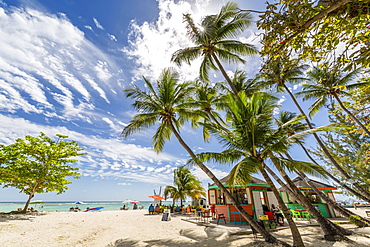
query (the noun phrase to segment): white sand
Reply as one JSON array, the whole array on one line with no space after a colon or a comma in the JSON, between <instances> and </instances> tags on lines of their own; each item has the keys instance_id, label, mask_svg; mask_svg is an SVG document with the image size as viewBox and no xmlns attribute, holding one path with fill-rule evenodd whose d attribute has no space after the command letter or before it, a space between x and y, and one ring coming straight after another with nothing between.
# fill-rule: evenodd
<instances>
[{"instance_id":1,"label":"white sand","mask_svg":"<svg viewBox=\"0 0 370 247\"><path fill-rule=\"evenodd\" d=\"M199 225L182 220L189 216L173 215L170 221L161 221L161 215L148 215L146 210L128 211L79 212L61 212L47 213L43 215L0 215L0 247L51 247L55 246L82 247L102 247L107 246L111 247L138 246L228 246L273 246L265 243L261 237L255 242L252 235L233 235L229 233L244 232L250 227L231 224L226 225L222 224L218 225L212 224L208 227ZM301 227L300 231L307 246L333 247L352 246L370 246L370 239L360 236L350 236L354 243L340 242L335 243L323 241L322 231L317 227ZM273 234L280 239L292 244L290 229L276 231ZM352 225L343 225L365 235L370 235L370 228L358 229ZM305 224L305 221L298 224Z\"/></svg>"}]
</instances>

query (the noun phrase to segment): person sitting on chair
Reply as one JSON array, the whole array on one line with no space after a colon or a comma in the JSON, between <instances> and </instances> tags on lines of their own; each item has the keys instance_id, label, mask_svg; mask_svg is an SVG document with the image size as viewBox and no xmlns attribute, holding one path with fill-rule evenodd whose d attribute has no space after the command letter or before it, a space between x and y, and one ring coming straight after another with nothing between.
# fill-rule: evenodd
<instances>
[{"instance_id":1,"label":"person sitting on chair","mask_svg":"<svg viewBox=\"0 0 370 247\"><path fill-rule=\"evenodd\" d=\"M155 209L155 213L159 214L160 212L160 208L158 204L156 204Z\"/></svg>"},{"instance_id":2,"label":"person sitting on chair","mask_svg":"<svg viewBox=\"0 0 370 247\"><path fill-rule=\"evenodd\" d=\"M279 220L280 218L283 223L284 221L284 217L282 213L281 213L279 208L273 204L272 203L271 207L274 215L277 222L277 223L281 222Z\"/></svg>"},{"instance_id":3,"label":"person sitting on chair","mask_svg":"<svg viewBox=\"0 0 370 247\"><path fill-rule=\"evenodd\" d=\"M151 204L148 209L149 213L150 214L154 214L154 208L153 204Z\"/></svg>"}]
</instances>

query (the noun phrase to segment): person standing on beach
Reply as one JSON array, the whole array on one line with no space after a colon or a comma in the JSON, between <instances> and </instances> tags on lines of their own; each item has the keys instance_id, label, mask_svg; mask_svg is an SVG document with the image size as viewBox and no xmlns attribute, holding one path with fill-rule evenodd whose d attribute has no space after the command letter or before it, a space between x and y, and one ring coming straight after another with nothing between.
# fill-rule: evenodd
<instances>
[{"instance_id":1,"label":"person standing on beach","mask_svg":"<svg viewBox=\"0 0 370 247\"><path fill-rule=\"evenodd\" d=\"M213 203L210 207L210 208L212 219L213 219L217 218L215 217L216 215L215 210L215 206Z\"/></svg>"}]
</instances>

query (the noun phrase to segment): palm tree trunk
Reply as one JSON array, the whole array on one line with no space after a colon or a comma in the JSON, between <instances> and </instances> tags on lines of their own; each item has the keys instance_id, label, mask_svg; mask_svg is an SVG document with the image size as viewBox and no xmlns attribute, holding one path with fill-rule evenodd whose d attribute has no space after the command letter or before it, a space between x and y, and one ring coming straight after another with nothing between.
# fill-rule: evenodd
<instances>
[{"instance_id":1,"label":"palm tree trunk","mask_svg":"<svg viewBox=\"0 0 370 247\"><path fill-rule=\"evenodd\" d=\"M369 198L367 201L370 200L370 193L368 192L363 188L355 181L352 178L337 162L330 153L319 137L316 133L312 133L315 138L317 142L324 152L327 157L338 170L341 173L345 176L348 181L354 185L359 191L363 193L363 195ZM303 110L298 103L296 99L285 83L282 83L282 84L294 102L297 107L304 118L310 129L313 129L313 127L304 111Z\"/></svg>"},{"instance_id":2,"label":"palm tree trunk","mask_svg":"<svg viewBox=\"0 0 370 247\"><path fill-rule=\"evenodd\" d=\"M238 92L235 86L232 82L230 78L227 74L219 60L217 56L213 53L212 52L212 56L215 61L217 64L221 72L229 85L231 89L235 96L236 95L237 97L238 93Z\"/></svg>"},{"instance_id":3,"label":"palm tree trunk","mask_svg":"<svg viewBox=\"0 0 370 247\"><path fill-rule=\"evenodd\" d=\"M310 179L303 173L299 171L296 170L297 175L304 181L328 204L334 209L338 211L344 216L349 219L350 215L354 215L358 216L361 220L355 219L355 220L358 225L358 226L362 227L369 226L370 221L352 212L335 202L329 197L324 193L321 190L317 189Z\"/></svg>"},{"instance_id":4,"label":"palm tree trunk","mask_svg":"<svg viewBox=\"0 0 370 247\"><path fill-rule=\"evenodd\" d=\"M251 226L255 228L264 238L266 242L273 243L279 243L283 246L291 246L285 242L279 240L272 235L265 229L254 220L252 216L247 213L240 205L231 194L223 185L205 165L196 158L196 156L190 148L184 141L177 131L172 122L173 121L169 121L171 129L175 135L179 142L185 149L196 163L207 175L221 190L227 198L240 213L248 222Z\"/></svg>"},{"instance_id":5,"label":"palm tree trunk","mask_svg":"<svg viewBox=\"0 0 370 247\"><path fill-rule=\"evenodd\" d=\"M344 216L348 219L350 215L357 215L362 220L359 220L355 219L359 226L363 227L368 226L369 226L370 221L354 213L343 207L339 204L335 202L328 196L320 190L316 188L316 187L312 182L303 172L296 170L295 169L295 173L304 181L328 204L334 209L338 211ZM291 160L293 160L291 156L287 153L286 152L286 156ZM365 221L366 222L368 223L366 225Z\"/></svg>"},{"instance_id":6,"label":"palm tree trunk","mask_svg":"<svg viewBox=\"0 0 370 247\"><path fill-rule=\"evenodd\" d=\"M337 94L333 94L334 98L336 99L340 106L356 123L366 132L369 137L370 137L370 131L366 128L367 127L363 125L354 114L345 107L340 99Z\"/></svg>"},{"instance_id":7,"label":"palm tree trunk","mask_svg":"<svg viewBox=\"0 0 370 247\"><path fill-rule=\"evenodd\" d=\"M279 208L283 211L284 215L288 222L289 226L290 227L293 239L293 246L297 247L304 246L304 244L299 231L290 213L290 211L282 199L276 187L269 176L264 169L260 169L261 172L263 176L266 181L270 186L278 202L279 206Z\"/></svg>"},{"instance_id":8,"label":"palm tree trunk","mask_svg":"<svg viewBox=\"0 0 370 247\"><path fill-rule=\"evenodd\" d=\"M224 128L222 124L221 126L221 123L217 120L215 116L213 116L213 115L210 111L206 111L207 113L216 124L221 127Z\"/></svg>"},{"instance_id":9,"label":"palm tree trunk","mask_svg":"<svg viewBox=\"0 0 370 247\"><path fill-rule=\"evenodd\" d=\"M350 187L343 183L334 176L329 172L326 170L324 170L326 175L327 175L338 184L340 185L350 192L355 196L362 199L362 200L370 202L369 198L366 197L354 190ZM315 164L319 166L319 165L316 161L310 154L306 148L305 148L303 144L299 142L299 144L306 154L311 161Z\"/></svg>"},{"instance_id":10,"label":"palm tree trunk","mask_svg":"<svg viewBox=\"0 0 370 247\"><path fill-rule=\"evenodd\" d=\"M348 239L343 235L350 235L354 234L350 231L341 227L340 226L333 223L324 217L298 189L289 177L285 172L284 170L279 170L281 173L283 177L287 182L293 191L298 195L301 205L313 216L323 229L324 233L327 232L324 236L325 239L331 241L343 240Z\"/></svg>"},{"instance_id":11,"label":"palm tree trunk","mask_svg":"<svg viewBox=\"0 0 370 247\"><path fill-rule=\"evenodd\" d=\"M334 224L329 221L320 214L303 195L294 184L286 174L280 169L278 169L281 174L288 184L291 189L294 193L289 195L294 197L299 203L302 207L306 209L316 220L320 226L324 233L324 236L325 240L330 241L338 241L347 240L347 239L342 232L337 229L334 225ZM276 174L268 167L266 165L266 169L271 175L272 173L274 178L277 178ZM285 184L279 179L278 178L278 183L281 185ZM288 190L288 194L292 191ZM343 229L343 233L344 231L346 229Z\"/></svg>"}]
</instances>

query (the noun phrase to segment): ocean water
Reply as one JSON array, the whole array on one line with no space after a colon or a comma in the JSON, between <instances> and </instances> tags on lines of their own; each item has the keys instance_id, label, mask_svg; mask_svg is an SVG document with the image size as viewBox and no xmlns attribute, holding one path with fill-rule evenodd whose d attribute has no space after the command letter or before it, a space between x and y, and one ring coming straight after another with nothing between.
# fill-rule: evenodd
<instances>
[{"instance_id":1,"label":"ocean water","mask_svg":"<svg viewBox=\"0 0 370 247\"><path fill-rule=\"evenodd\" d=\"M57 212L68 212L71 207L78 206L83 212L87 207L91 208L98 207L105 207L100 210L107 211L119 210L124 205L129 208L129 211L133 209L133 203L122 203L122 201L91 201L83 202L83 204L75 204L75 202L47 202L47 201L43 203L33 204L29 204L29 208L33 207L36 211ZM17 208L23 208L26 203L20 202L0 202L0 212L8 212L17 210ZM154 201L142 201L137 204L138 207L143 206L146 211L150 205ZM162 202L162 205L170 205L171 201L166 202Z\"/></svg>"}]
</instances>

